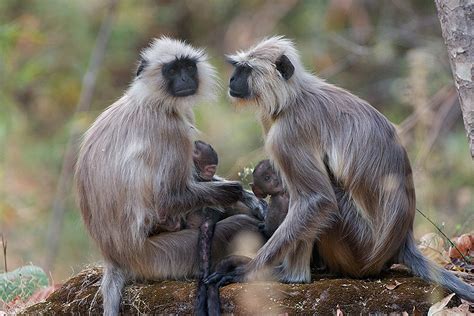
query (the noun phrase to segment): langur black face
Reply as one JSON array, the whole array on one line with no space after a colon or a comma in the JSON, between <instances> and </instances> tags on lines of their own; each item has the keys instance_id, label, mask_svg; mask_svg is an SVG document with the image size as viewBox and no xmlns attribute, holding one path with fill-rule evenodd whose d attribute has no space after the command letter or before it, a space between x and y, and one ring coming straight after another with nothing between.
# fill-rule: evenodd
<instances>
[{"instance_id":1,"label":"langur black face","mask_svg":"<svg viewBox=\"0 0 474 316\"><path fill-rule=\"evenodd\" d=\"M253 172L253 182L254 183L250 184L253 192L259 198L264 198L268 195L276 195L284 192L283 187L280 178L277 173L273 168L269 160L262 160L256 167Z\"/></svg>"},{"instance_id":2,"label":"langur black face","mask_svg":"<svg viewBox=\"0 0 474 316\"><path fill-rule=\"evenodd\" d=\"M280 55L277 60L272 63L268 61L260 63L260 66L256 65L250 66L246 64L240 63L230 58L227 60L235 67L229 83L229 94L233 97L244 99L248 99L255 97L254 93L266 93L261 91L260 92L252 91L249 86L249 80L252 75L256 78L263 76L268 76L260 82L265 82L265 80L271 80L271 78L268 74L272 72L268 70L268 68L273 68L277 70L285 81L289 80L293 75L295 70L294 66L286 55ZM252 66L263 68L257 71ZM267 69L263 69L266 65ZM265 86L261 89L265 90Z\"/></svg>"},{"instance_id":3,"label":"langur black face","mask_svg":"<svg viewBox=\"0 0 474 316\"><path fill-rule=\"evenodd\" d=\"M235 69L230 79L229 88L229 94L233 97L244 99L249 98L251 95L248 82L249 77L252 72L252 68L247 66L243 65L234 64Z\"/></svg>"},{"instance_id":4,"label":"langur black face","mask_svg":"<svg viewBox=\"0 0 474 316\"><path fill-rule=\"evenodd\" d=\"M216 152L213 147L209 144L199 140L196 140L194 146L193 157L193 161L195 165L198 174L201 179L205 181L211 181L216 173L218 162L218 156Z\"/></svg>"},{"instance_id":5,"label":"langur black face","mask_svg":"<svg viewBox=\"0 0 474 316\"><path fill-rule=\"evenodd\" d=\"M176 97L184 97L192 95L196 93L198 86L198 76L196 62L195 60L187 58L183 58L181 59L177 59L174 61L164 64L162 68L163 77L167 80L167 86L168 92L172 95Z\"/></svg>"}]
</instances>

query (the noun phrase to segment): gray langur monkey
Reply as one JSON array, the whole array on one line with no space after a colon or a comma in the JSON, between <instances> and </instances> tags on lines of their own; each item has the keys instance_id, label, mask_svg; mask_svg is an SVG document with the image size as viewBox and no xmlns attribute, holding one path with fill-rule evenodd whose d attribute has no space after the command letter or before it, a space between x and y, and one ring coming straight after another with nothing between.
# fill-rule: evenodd
<instances>
[{"instance_id":1,"label":"gray langur monkey","mask_svg":"<svg viewBox=\"0 0 474 316\"><path fill-rule=\"evenodd\" d=\"M265 136L265 148L279 173L290 196L289 210L285 219L269 240L249 263L234 270L233 274L213 274L207 279L208 283L218 282L223 283L253 279L265 267L278 266L275 272L282 282L310 282L310 260L313 243L316 242L319 253L329 270L335 273L356 277L375 276L391 263L402 263L409 267L414 274L426 280L436 282L465 299L474 302L474 287L463 282L449 272L437 266L424 257L417 248L413 236L413 224L415 213L415 193L410 162L393 125L379 112L365 101L345 90L328 83L305 70L291 41L282 37L273 37L264 40L246 51L240 51L228 58L234 69L229 85L229 94L236 101L256 105ZM341 188L341 194L336 194L334 187Z\"/></svg>"},{"instance_id":2,"label":"gray langur monkey","mask_svg":"<svg viewBox=\"0 0 474 316\"><path fill-rule=\"evenodd\" d=\"M141 61L134 80L122 97L103 112L85 134L78 158L75 176L80 207L86 228L100 249L105 261L105 267L101 285L105 315L117 315L120 308L121 292L127 279L179 279L198 276L198 229L187 229L150 235L151 231L159 224L173 223L193 210L215 205L223 206L235 203L242 197L242 186L237 182L199 182L194 179L192 154L193 150L194 122L192 107L198 100L211 96L214 86L214 70L206 60L206 53L180 41L164 37L154 40L141 54ZM258 231L258 221L244 215L236 215L220 222L216 226L213 241L213 260L217 261L226 255L226 244L235 234L243 230Z\"/></svg>"}]
</instances>

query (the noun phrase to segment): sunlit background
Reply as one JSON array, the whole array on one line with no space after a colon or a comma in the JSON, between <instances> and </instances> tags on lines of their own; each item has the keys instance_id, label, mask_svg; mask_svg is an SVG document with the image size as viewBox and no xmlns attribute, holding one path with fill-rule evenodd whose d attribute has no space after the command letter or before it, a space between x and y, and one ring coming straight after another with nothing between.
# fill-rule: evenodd
<instances>
[{"instance_id":1,"label":"sunlit background","mask_svg":"<svg viewBox=\"0 0 474 316\"><path fill-rule=\"evenodd\" d=\"M0 4L0 157L0 229L7 243L7 260L9 271L30 262L49 270L55 282L60 282L88 264L101 259L85 231L76 205L71 181L72 165L63 161L69 138L72 133L72 154L77 145L76 132L82 133L102 110L120 97L133 77L139 52L153 38L164 34L183 39L196 46L207 47L213 65L218 69L222 87L221 97L216 104L201 104L196 110L197 126L202 132L201 138L211 143L220 155L219 174L238 180L238 173L265 157L261 132L253 110L236 108L230 104L225 92L230 69L224 62L224 54L246 47L266 35L280 34L294 39L307 69L367 100L399 127L403 141L407 147L413 166L419 207L451 237L472 230L474 215L474 171L462 123L460 110L433 0L323 0L166 1L117 1L116 10L110 10L110 1L77 1L55 0L30 1L2 0ZM85 74L99 31L106 17L113 20L105 57L96 69L98 73L91 104L86 106L86 111L76 112ZM417 215L416 237L436 229L424 219ZM52 213L54 202L60 210L64 204L64 219ZM58 183L62 169L66 182ZM59 241L57 252L51 240Z\"/></svg>"}]
</instances>

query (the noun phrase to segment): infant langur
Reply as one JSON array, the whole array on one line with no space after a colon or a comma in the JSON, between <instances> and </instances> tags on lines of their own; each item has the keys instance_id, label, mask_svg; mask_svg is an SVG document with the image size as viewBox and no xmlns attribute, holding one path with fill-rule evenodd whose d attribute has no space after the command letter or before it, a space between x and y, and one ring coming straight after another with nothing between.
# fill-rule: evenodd
<instances>
[{"instance_id":1,"label":"infant langur","mask_svg":"<svg viewBox=\"0 0 474 316\"><path fill-rule=\"evenodd\" d=\"M220 315L220 305L219 292L216 286L209 286L204 283L204 279L208 277L211 271L212 241L216 223L224 217L224 213L216 208L206 207L201 210L194 211L187 216L185 225L189 228L198 227L199 229L198 245L199 253L199 269L200 269L196 293L195 315ZM216 171L218 163L218 155L211 145L202 141L198 140L194 144L193 159L195 170L195 177L197 181L213 181Z\"/></svg>"},{"instance_id":2,"label":"infant langur","mask_svg":"<svg viewBox=\"0 0 474 316\"><path fill-rule=\"evenodd\" d=\"M211 145L200 140L194 141L193 160L195 171L194 176L196 180L201 182L220 181L215 178L218 162L218 157L217 153ZM229 215L223 212L225 211L215 207L213 208L207 207L203 209L191 212L186 218L184 225L187 228L198 228L203 224L206 219L210 219L214 223ZM199 242L202 242L201 237Z\"/></svg>"},{"instance_id":3,"label":"infant langur","mask_svg":"<svg viewBox=\"0 0 474 316\"><path fill-rule=\"evenodd\" d=\"M259 162L256 166L253 172L253 182L251 185L252 190L258 198L263 199L270 195L270 199L263 226L262 231L266 238L270 238L286 217L289 205L289 195L283 187L281 179L273 167L268 159Z\"/></svg>"},{"instance_id":4,"label":"infant langur","mask_svg":"<svg viewBox=\"0 0 474 316\"><path fill-rule=\"evenodd\" d=\"M200 210L193 211L187 216L184 224L185 228L199 228L204 220L204 215L208 216L216 222L233 215L240 214L245 214L260 220L264 219L266 208L264 204L251 192L244 190L241 200L231 205L226 206L225 210L214 207L210 208L206 208L206 215ZM202 182L209 182L207 181L219 182L228 181L223 178L216 176L216 172L218 163L218 154L211 145L201 140L194 141L193 161L195 168L195 180Z\"/></svg>"}]
</instances>

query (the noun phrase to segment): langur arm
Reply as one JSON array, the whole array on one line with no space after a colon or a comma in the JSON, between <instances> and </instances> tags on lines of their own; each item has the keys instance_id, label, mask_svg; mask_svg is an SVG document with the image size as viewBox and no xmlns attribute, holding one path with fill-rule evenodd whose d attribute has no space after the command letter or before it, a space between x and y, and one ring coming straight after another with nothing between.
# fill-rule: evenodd
<instances>
[{"instance_id":1,"label":"langur arm","mask_svg":"<svg viewBox=\"0 0 474 316\"><path fill-rule=\"evenodd\" d=\"M208 206L220 205L224 206L232 204L236 202L242 198L242 185L238 182L233 182L229 181L225 182L198 182L192 181L182 190L169 190L172 192L158 192L156 199L160 203L159 207L163 209L187 212L190 210L202 208Z\"/></svg>"},{"instance_id":2,"label":"langur arm","mask_svg":"<svg viewBox=\"0 0 474 316\"><path fill-rule=\"evenodd\" d=\"M264 219L266 214L267 206L263 201L257 198L253 192L247 190L243 190L242 196L240 200L250 211L252 215L260 220ZM212 179L213 182L230 182L227 180L219 176L215 175Z\"/></svg>"}]
</instances>

